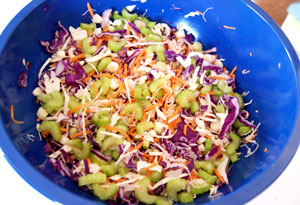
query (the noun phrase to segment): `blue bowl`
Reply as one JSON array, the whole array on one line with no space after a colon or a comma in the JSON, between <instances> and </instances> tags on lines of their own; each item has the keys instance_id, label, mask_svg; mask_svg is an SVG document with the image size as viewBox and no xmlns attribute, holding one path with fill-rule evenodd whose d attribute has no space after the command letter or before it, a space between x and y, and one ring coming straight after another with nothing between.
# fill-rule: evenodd
<instances>
[{"instance_id":1,"label":"blue bowl","mask_svg":"<svg viewBox=\"0 0 300 205\"><path fill-rule=\"evenodd\" d=\"M297 134L300 130L298 109L299 99L298 77L300 65L296 53L283 33L270 17L249 0L237 0L225 1L221 0L207 1L192 0L188 1L180 0L152 0L144 3L121 0L102 1L90 0L93 7L100 13L108 8L120 10L127 5L136 4L138 13L146 13L154 21L165 22L173 26L181 23L200 40L204 43L206 49L217 45L219 57L226 59L225 64L228 68L238 67L236 74L238 91L251 91L245 98L246 102L254 99L248 109L252 114L250 119L261 123L257 139L259 147L253 155L247 158L243 157L229 171L230 184L219 189L220 193L213 197L201 196L196 199L195 204L210 202L216 204L222 204L229 201L233 204L241 204L253 198L269 186L280 174L292 158L299 144L299 138ZM81 15L87 10L85 1L34 0L23 9L10 23L0 37L0 104L1 108L0 139L0 145L8 161L24 179L43 194L52 200L67 204L99 204L99 200L90 193L81 190L67 178L52 170L42 149L44 142L39 140L35 127L37 105L31 93L37 84L37 73L48 56L39 45L39 40L50 40L56 28L59 19L66 26L76 26L83 21L89 21ZM31 62L27 87L22 89L17 87L17 77L20 72L26 70L22 63L23 58ZM203 12L209 7L213 7L205 13L206 23L201 16L183 18L186 13L197 10ZM14 124L10 118L10 105L14 105L16 119L25 121L23 125ZM34 141L30 141L27 137L28 133L36 136ZM243 69L249 70L249 74L242 74ZM247 149L242 148L243 156ZM237 29L229 29L225 26L233 27ZM45 5L49 10L44 11ZM266 147L268 151L264 152Z\"/></svg>"}]
</instances>

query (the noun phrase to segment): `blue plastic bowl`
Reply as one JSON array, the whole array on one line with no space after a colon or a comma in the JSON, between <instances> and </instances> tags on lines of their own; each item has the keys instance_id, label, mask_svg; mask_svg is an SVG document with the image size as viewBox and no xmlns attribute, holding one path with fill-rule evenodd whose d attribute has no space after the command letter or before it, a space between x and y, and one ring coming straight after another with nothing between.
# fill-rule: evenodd
<instances>
[{"instance_id":1,"label":"blue plastic bowl","mask_svg":"<svg viewBox=\"0 0 300 205\"><path fill-rule=\"evenodd\" d=\"M283 33L270 17L249 0L233 0L229 1L217 0L208 0L204 1L194 0L152 0L144 3L121 0L100 1L96 0L90 0L94 9L101 13L108 8L120 10L127 5L136 4L138 13L147 12L147 16L154 20L175 26L179 23L183 23L188 31L193 32L197 39L203 42L206 49L217 45L220 58L226 59L225 64L228 68L238 67L236 74L238 91L251 91L244 101L254 100L248 109L252 114L251 119L261 123L257 140L259 147L255 154L247 158L241 157L240 161L233 166L229 173L230 184L220 188L220 194L211 199L206 195L197 198L195 204L210 202L217 204L223 204L227 202L234 204L244 203L257 195L269 186L280 174L292 158L299 144L299 138L297 134L300 130L298 109L299 99L298 77L300 65L296 54L291 45ZM82 191L66 177L62 177L50 167L42 148L44 143L39 140L35 129L37 104L31 93L37 84L37 74L41 66L48 56L39 45L39 40L50 40L56 28L59 19L66 26L76 26L83 21L88 21L81 16L86 10L86 1L70 1L52 0L46 2L42 0L34 0L23 9L10 23L0 37L0 103L1 109L0 138L0 145L8 161L24 179L43 194L52 200L67 204L99 204L99 200L89 193ZM22 63L23 58L31 62L28 84L26 88L20 89L17 85L17 77L20 72L26 70ZM203 12L210 7L214 7L205 14L206 21L200 16L184 18L185 14L197 10ZM21 125L14 124L9 116L11 103L15 108L15 118L26 122ZM27 139L26 133L35 135L36 139L32 142ZM250 70L249 74L242 74L243 69ZM227 29L223 26L231 26L237 29ZM242 149L243 154L247 150ZM49 9L44 11L45 6ZM265 147L268 151L264 152Z\"/></svg>"}]
</instances>

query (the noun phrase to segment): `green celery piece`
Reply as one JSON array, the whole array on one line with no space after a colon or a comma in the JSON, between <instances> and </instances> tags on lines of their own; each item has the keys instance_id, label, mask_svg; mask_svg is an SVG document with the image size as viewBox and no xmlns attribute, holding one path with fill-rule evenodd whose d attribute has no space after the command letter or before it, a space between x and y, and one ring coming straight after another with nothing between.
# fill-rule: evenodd
<instances>
[{"instance_id":1,"label":"green celery piece","mask_svg":"<svg viewBox=\"0 0 300 205\"><path fill-rule=\"evenodd\" d=\"M154 204L156 202L157 198L158 197L154 195L150 195L147 190L148 184L149 186L150 181L149 179L145 177L139 183L140 189L136 189L135 194L136 198L141 202L147 204Z\"/></svg>"},{"instance_id":2,"label":"green celery piece","mask_svg":"<svg viewBox=\"0 0 300 205\"><path fill-rule=\"evenodd\" d=\"M222 104L218 104L215 108L218 113L225 113L225 109L223 105Z\"/></svg>"},{"instance_id":3,"label":"green celery piece","mask_svg":"<svg viewBox=\"0 0 300 205\"><path fill-rule=\"evenodd\" d=\"M157 205L172 205L173 203L173 201L172 200L168 200L168 198L160 196L157 196L157 199L155 203Z\"/></svg>"},{"instance_id":4,"label":"green celery piece","mask_svg":"<svg viewBox=\"0 0 300 205\"><path fill-rule=\"evenodd\" d=\"M137 124L136 128L137 134L141 134L146 131L150 129L154 128L154 124L151 122L141 122Z\"/></svg>"},{"instance_id":5,"label":"green celery piece","mask_svg":"<svg viewBox=\"0 0 300 205\"><path fill-rule=\"evenodd\" d=\"M118 149L118 145L123 143L124 141L124 139L122 138L111 137L107 137L102 143L102 146L101 147L103 151L110 149L108 148L113 148L117 147Z\"/></svg>"},{"instance_id":6,"label":"green celery piece","mask_svg":"<svg viewBox=\"0 0 300 205\"><path fill-rule=\"evenodd\" d=\"M178 194L178 200L182 203L188 203L193 202L194 198L193 200L193 196L191 192L187 192L185 191Z\"/></svg>"},{"instance_id":7,"label":"green celery piece","mask_svg":"<svg viewBox=\"0 0 300 205\"><path fill-rule=\"evenodd\" d=\"M149 21L145 16L141 16L137 18L139 19L137 20L139 20L145 23L146 25Z\"/></svg>"},{"instance_id":8,"label":"green celery piece","mask_svg":"<svg viewBox=\"0 0 300 205\"><path fill-rule=\"evenodd\" d=\"M207 138L205 142L205 154L209 152L212 148L212 139L211 138Z\"/></svg>"},{"instance_id":9,"label":"green celery piece","mask_svg":"<svg viewBox=\"0 0 300 205\"><path fill-rule=\"evenodd\" d=\"M248 126L243 126L239 127L239 128L237 132L239 136L242 136L250 132L252 128Z\"/></svg>"},{"instance_id":10,"label":"green celery piece","mask_svg":"<svg viewBox=\"0 0 300 205\"><path fill-rule=\"evenodd\" d=\"M82 41L82 49L85 54L92 54L96 52L97 48L96 46L91 46L89 42L89 39L88 38L84 38Z\"/></svg>"},{"instance_id":11,"label":"green celery piece","mask_svg":"<svg viewBox=\"0 0 300 205\"><path fill-rule=\"evenodd\" d=\"M167 79L163 78L158 78L160 79L157 79L151 82L149 86L149 89L152 94L158 90L156 89L160 89L158 88L162 87L167 84L168 80L167 82Z\"/></svg>"},{"instance_id":12,"label":"green celery piece","mask_svg":"<svg viewBox=\"0 0 300 205\"><path fill-rule=\"evenodd\" d=\"M206 181L211 184L215 184L216 180L217 180L217 177L213 175L212 175L205 171L200 169L198 172L199 175Z\"/></svg>"},{"instance_id":13,"label":"green celery piece","mask_svg":"<svg viewBox=\"0 0 300 205\"><path fill-rule=\"evenodd\" d=\"M177 94L176 99L176 103L178 104L183 108L189 108L191 107L191 103L195 101L195 99L196 99L193 91L188 89L185 90Z\"/></svg>"},{"instance_id":14,"label":"green celery piece","mask_svg":"<svg viewBox=\"0 0 300 205\"><path fill-rule=\"evenodd\" d=\"M123 18L121 15L120 16L118 11L114 11L112 15L112 18L115 20L119 19L123 19Z\"/></svg>"},{"instance_id":15,"label":"green celery piece","mask_svg":"<svg viewBox=\"0 0 300 205\"><path fill-rule=\"evenodd\" d=\"M94 114L92 118L92 122L98 126L99 127L107 126L110 125L111 121L110 114L108 111L99 111L99 112Z\"/></svg>"},{"instance_id":16,"label":"green celery piece","mask_svg":"<svg viewBox=\"0 0 300 205\"><path fill-rule=\"evenodd\" d=\"M84 148L80 149L76 147L74 147L73 146L72 151L75 155L78 160L83 160L87 158L90 154L91 148L92 150L92 145L89 143L85 143L84 142L83 147Z\"/></svg>"},{"instance_id":17,"label":"green celery piece","mask_svg":"<svg viewBox=\"0 0 300 205\"><path fill-rule=\"evenodd\" d=\"M205 94L207 94L211 91L212 87L212 85L207 85L203 87L202 86L201 92L200 90L201 94L207 95Z\"/></svg>"},{"instance_id":18,"label":"green celery piece","mask_svg":"<svg viewBox=\"0 0 300 205\"><path fill-rule=\"evenodd\" d=\"M88 74L94 71L95 71L94 66L96 69L97 63L98 62L94 62L90 63L87 63L87 64L83 66L83 70L84 69L86 74Z\"/></svg>"},{"instance_id":19,"label":"green celery piece","mask_svg":"<svg viewBox=\"0 0 300 205\"><path fill-rule=\"evenodd\" d=\"M148 87L146 83L143 84L135 86L134 91L134 98L138 100L140 100L144 99L148 96L150 96L150 93Z\"/></svg>"},{"instance_id":20,"label":"green celery piece","mask_svg":"<svg viewBox=\"0 0 300 205\"><path fill-rule=\"evenodd\" d=\"M121 176L125 176L129 171L129 169L125 167L119 167L119 170L118 171Z\"/></svg>"},{"instance_id":21,"label":"green celery piece","mask_svg":"<svg viewBox=\"0 0 300 205\"><path fill-rule=\"evenodd\" d=\"M200 104L196 101L195 101L191 103L191 113L195 113L200 110Z\"/></svg>"},{"instance_id":22,"label":"green celery piece","mask_svg":"<svg viewBox=\"0 0 300 205\"><path fill-rule=\"evenodd\" d=\"M235 92L234 94L233 92L233 96L237 98L238 98L239 103L240 105L240 109L243 109L244 107L244 103L243 98L240 94Z\"/></svg>"},{"instance_id":23,"label":"green celery piece","mask_svg":"<svg viewBox=\"0 0 300 205\"><path fill-rule=\"evenodd\" d=\"M112 165L103 165L101 166L102 172L108 176L109 177L117 174L118 172L118 165L114 164L110 164Z\"/></svg>"},{"instance_id":24,"label":"green celery piece","mask_svg":"<svg viewBox=\"0 0 300 205\"><path fill-rule=\"evenodd\" d=\"M42 101L44 103L42 104L43 108L48 112L46 113L50 113L50 114L57 111L58 110L63 107L64 103L64 98L63 94L56 90L48 94L42 94L38 95L38 99Z\"/></svg>"},{"instance_id":25,"label":"green celery piece","mask_svg":"<svg viewBox=\"0 0 300 205\"><path fill-rule=\"evenodd\" d=\"M143 113L141 109L137 103L135 102L136 103L131 103L124 106L122 113L127 114L125 115L129 115L135 112L135 113L137 120L141 121L140 120L142 119Z\"/></svg>"},{"instance_id":26,"label":"green celery piece","mask_svg":"<svg viewBox=\"0 0 300 205\"><path fill-rule=\"evenodd\" d=\"M154 28L156 24L156 22L148 22L147 25L148 28Z\"/></svg>"},{"instance_id":27,"label":"green celery piece","mask_svg":"<svg viewBox=\"0 0 300 205\"><path fill-rule=\"evenodd\" d=\"M100 72L104 70L112 61L110 57L106 57L102 59L101 60L98 64L97 66L97 70Z\"/></svg>"},{"instance_id":28,"label":"green celery piece","mask_svg":"<svg viewBox=\"0 0 300 205\"><path fill-rule=\"evenodd\" d=\"M202 194L210 190L211 186L208 182L204 181L202 182L204 183L198 184L194 184L191 189L191 192L198 195L198 194Z\"/></svg>"},{"instance_id":29,"label":"green celery piece","mask_svg":"<svg viewBox=\"0 0 300 205\"><path fill-rule=\"evenodd\" d=\"M84 30L90 30L94 31L95 29L95 25L96 24L92 23L87 24L89 23L80 23L80 28Z\"/></svg>"},{"instance_id":30,"label":"green celery piece","mask_svg":"<svg viewBox=\"0 0 300 205\"><path fill-rule=\"evenodd\" d=\"M39 131L43 132L44 131L50 131L50 132L52 136L55 141L60 141L62 137L61 131L59 125L54 121L43 121L41 125L39 127Z\"/></svg>"},{"instance_id":31,"label":"green celery piece","mask_svg":"<svg viewBox=\"0 0 300 205\"><path fill-rule=\"evenodd\" d=\"M115 127L120 129L124 131L124 132L128 132L129 130L128 126L124 123L117 123L115 126Z\"/></svg>"},{"instance_id":32,"label":"green celery piece","mask_svg":"<svg viewBox=\"0 0 300 205\"><path fill-rule=\"evenodd\" d=\"M117 161L119 157L120 153L120 151L118 150L113 150L112 153L112 155L111 155L113 159Z\"/></svg>"},{"instance_id":33,"label":"green celery piece","mask_svg":"<svg viewBox=\"0 0 300 205\"><path fill-rule=\"evenodd\" d=\"M149 150L150 142L148 140L143 140L143 149L147 150L148 148Z\"/></svg>"},{"instance_id":34,"label":"green celery piece","mask_svg":"<svg viewBox=\"0 0 300 205\"><path fill-rule=\"evenodd\" d=\"M153 32L148 28L146 27L141 27L140 30L141 33L145 35L148 35L149 34Z\"/></svg>"},{"instance_id":35,"label":"green celery piece","mask_svg":"<svg viewBox=\"0 0 300 205\"><path fill-rule=\"evenodd\" d=\"M213 174L214 172L214 166L213 162L209 161L203 161L205 160L200 161L196 160L195 163L195 168L197 169L201 168L208 172L209 174Z\"/></svg>"},{"instance_id":36,"label":"green celery piece","mask_svg":"<svg viewBox=\"0 0 300 205\"><path fill-rule=\"evenodd\" d=\"M90 174L86 174L88 175L78 177L78 186L82 186L98 183L103 183L107 181L107 176L104 174L100 172L96 172L98 173Z\"/></svg>"},{"instance_id":37,"label":"green celery piece","mask_svg":"<svg viewBox=\"0 0 300 205\"><path fill-rule=\"evenodd\" d=\"M178 201L177 192L181 191L186 189L187 181L185 179L181 179L181 178L179 179L173 179L168 182L166 186L166 191L168 195L168 197L177 202Z\"/></svg>"},{"instance_id":38,"label":"green celery piece","mask_svg":"<svg viewBox=\"0 0 300 205\"><path fill-rule=\"evenodd\" d=\"M74 127L71 127L69 130L69 136L71 136L77 133L78 131L78 129Z\"/></svg>"},{"instance_id":39,"label":"green celery piece","mask_svg":"<svg viewBox=\"0 0 300 205\"><path fill-rule=\"evenodd\" d=\"M162 36L161 36L157 34L150 33L147 35L146 36L145 40L147 41L162 42L163 40Z\"/></svg>"},{"instance_id":40,"label":"green celery piece","mask_svg":"<svg viewBox=\"0 0 300 205\"><path fill-rule=\"evenodd\" d=\"M93 192L100 200L105 201L112 198L119 189L119 188L116 184L112 184L107 188L103 188L101 185L97 184L93 184L92 186Z\"/></svg>"},{"instance_id":41,"label":"green celery piece","mask_svg":"<svg viewBox=\"0 0 300 205\"><path fill-rule=\"evenodd\" d=\"M133 14L129 13L129 11L125 8L123 8L121 12L123 17L126 19L127 19L132 22L138 19L138 15L135 13Z\"/></svg>"},{"instance_id":42,"label":"green celery piece","mask_svg":"<svg viewBox=\"0 0 300 205\"><path fill-rule=\"evenodd\" d=\"M107 46L108 44L108 48L112 51L116 53L123 48L123 47L126 43L126 40L122 40L118 42L113 40L109 40Z\"/></svg>"},{"instance_id":43,"label":"green celery piece","mask_svg":"<svg viewBox=\"0 0 300 205\"><path fill-rule=\"evenodd\" d=\"M104 160L100 158L96 155L92 153L90 153L89 157L91 160L93 162L101 166L104 165L108 164L107 161Z\"/></svg>"},{"instance_id":44,"label":"green celery piece","mask_svg":"<svg viewBox=\"0 0 300 205\"><path fill-rule=\"evenodd\" d=\"M239 121L241 120L237 119L236 119L234 123L234 128L237 129L243 126L245 126L245 124Z\"/></svg>"},{"instance_id":45,"label":"green celery piece","mask_svg":"<svg viewBox=\"0 0 300 205\"><path fill-rule=\"evenodd\" d=\"M149 178L151 182L155 183L155 182L159 181L162 177L162 173L157 171L152 171L152 172Z\"/></svg>"},{"instance_id":46,"label":"green celery piece","mask_svg":"<svg viewBox=\"0 0 300 205\"><path fill-rule=\"evenodd\" d=\"M83 144L81 140L79 139L75 139L71 140L68 140L64 143L67 145L68 145L79 148L80 149L84 148L83 147Z\"/></svg>"},{"instance_id":47,"label":"green celery piece","mask_svg":"<svg viewBox=\"0 0 300 205\"><path fill-rule=\"evenodd\" d=\"M201 43L197 41L193 43L192 46L193 50L197 52L203 52L202 48L203 50L203 48Z\"/></svg>"},{"instance_id":48,"label":"green celery piece","mask_svg":"<svg viewBox=\"0 0 300 205\"><path fill-rule=\"evenodd\" d=\"M73 109L78 107L82 104L80 100L81 99L76 98L75 96L71 96L69 101L68 103L68 107L70 110L74 110ZM78 114L80 111L81 110L76 110L78 111L74 112Z\"/></svg>"},{"instance_id":49,"label":"green celery piece","mask_svg":"<svg viewBox=\"0 0 300 205\"><path fill-rule=\"evenodd\" d=\"M142 107L146 107L152 104L151 103L150 101L145 99L140 99L142 100L137 100L137 105L138 103L139 107L144 108Z\"/></svg>"}]
</instances>

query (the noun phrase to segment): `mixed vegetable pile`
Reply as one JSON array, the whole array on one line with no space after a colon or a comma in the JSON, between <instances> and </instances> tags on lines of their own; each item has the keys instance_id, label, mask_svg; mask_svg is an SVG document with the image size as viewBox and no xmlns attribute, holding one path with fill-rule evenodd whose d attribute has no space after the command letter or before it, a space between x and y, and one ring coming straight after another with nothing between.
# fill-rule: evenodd
<instances>
[{"instance_id":1,"label":"mixed vegetable pile","mask_svg":"<svg viewBox=\"0 0 300 205\"><path fill-rule=\"evenodd\" d=\"M85 190L91 190L100 200L115 200L119 199L125 203L134 204L141 202L148 204L170 204L174 202L191 203L197 195L210 191L214 195L220 185L228 183L227 171L229 166L239 160L238 149L242 140L246 142L251 140L256 136L257 126L247 120L249 114L244 108L242 96L235 92L235 69L229 73L217 55L210 54L216 50L203 51L201 42L194 41L192 34L186 34L182 28L170 28L167 24L153 22L125 8L119 13L110 9L104 11L102 15L94 14L88 3L92 23L80 23L78 28L71 27L67 30L58 22L59 29L51 42L40 41L46 52L53 54L40 69L38 86L33 92L41 104L37 114L39 123L36 127L46 142L44 148L52 167L62 175L67 176Z\"/></svg>"}]
</instances>

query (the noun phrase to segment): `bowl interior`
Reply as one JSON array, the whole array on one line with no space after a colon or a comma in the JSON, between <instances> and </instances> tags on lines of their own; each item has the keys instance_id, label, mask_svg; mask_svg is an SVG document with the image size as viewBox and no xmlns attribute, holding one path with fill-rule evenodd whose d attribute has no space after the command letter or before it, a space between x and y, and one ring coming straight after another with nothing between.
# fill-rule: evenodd
<instances>
[{"instance_id":1,"label":"bowl interior","mask_svg":"<svg viewBox=\"0 0 300 205\"><path fill-rule=\"evenodd\" d=\"M197 198L195 203L206 202L216 199L223 195L218 201L227 196L232 196L240 202L245 202L270 184L281 172L284 166L265 179L259 178L271 168L288 144L298 113L298 86L295 63L291 60L294 54L286 40L281 38L282 33L275 33L279 30L267 16L266 19L261 18L261 11L257 12L252 8L253 4L249 1L234 0L230 1L217 0L213 1L204 1L192 0L188 1L176 0L152 0L145 3L124 0L120 1L115 0L105 1L89 0L95 10L100 13L108 8L119 10L128 5L137 5L136 11L141 14L145 13L152 20L167 23L174 27L180 23L199 40L204 43L204 48L217 47L219 57L226 59L224 63L229 70L237 66L236 76L238 92L249 91L248 95L244 98L245 102L254 101L247 108L256 124L261 123L257 139L259 146L254 154L246 158L247 147L241 148L242 155L241 160L232 167L229 172L230 184L222 187L219 194L209 198L207 194ZM45 3L41 1L33 1L4 32L6 36L2 36L0 51L0 97L2 133L1 134L2 148L11 163L22 176L51 199L65 203L78 199L85 203L96 203L97 199L91 194L81 190L67 178L52 170L42 149L44 142L40 141L35 128L37 105L31 92L37 85L37 74L40 68L49 56L43 50L39 44L39 40L51 40L59 19L65 27L78 26L80 22L90 22L90 16L82 15L86 10L86 1L68 1L52 0ZM19 73L26 70L22 63L23 57L32 64L28 72L28 86L22 89L17 87L17 78ZM26 121L21 125L14 124L10 119L10 105L14 105L16 119ZM197 10L203 13L207 8L212 8L206 11L204 18L202 15L186 18L183 16ZM250 196L244 197L238 196L238 191L246 187ZM29 140L27 134L33 134L35 137L33 141ZM249 143L249 147L253 150L258 145ZM258 184L258 191L253 191L254 187L254 183ZM61 192L45 190L53 187ZM16 162L22 161L24 167L19 166ZM242 70L249 71L247 74L243 74ZM43 11L46 5L48 11ZM39 183L32 178L39 179ZM290 161L290 157L284 160ZM225 26L234 27L230 29ZM266 147L268 151L264 152ZM256 182L261 179L260 183Z\"/></svg>"}]
</instances>

